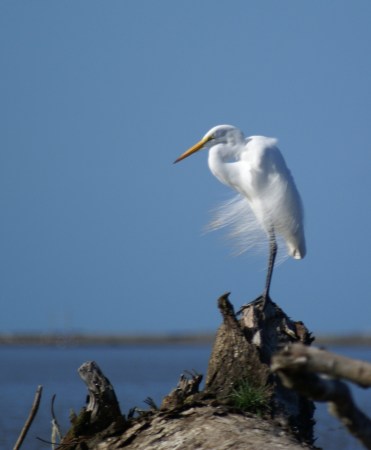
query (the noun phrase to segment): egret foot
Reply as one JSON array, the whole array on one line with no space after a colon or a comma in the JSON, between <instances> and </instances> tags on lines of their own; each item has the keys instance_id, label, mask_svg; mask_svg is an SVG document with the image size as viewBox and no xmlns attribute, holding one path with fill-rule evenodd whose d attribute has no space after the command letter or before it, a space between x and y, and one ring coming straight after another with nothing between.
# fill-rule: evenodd
<instances>
[{"instance_id":1,"label":"egret foot","mask_svg":"<svg viewBox=\"0 0 371 450\"><path fill-rule=\"evenodd\" d=\"M252 305L258 304L257 305L261 304L260 311L261 309L261 313L265 313L264 312L269 303L273 303L270 297L266 295L263 294L258 297L250 302L240 307L240 309L236 312L236 316L237 315L241 314L244 310L245 309Z\"/></svg>"},{"instance_id":2,"label":"egret foot","mask_svg":"<svg viewBox=\"0 0 371 450\"><path fill-rule=\"evenodd\" d=\"M245 309L252 305L258 304L262 302L263 296L260 295L260 296L246 304L241 306L239 310L236 313L236 315L242 314L244 310Z\"/></svg>"},{"instance_id":3,"label":"egret foot","mask_svg":"<svg viewBox=\"0 0 371 450\"><path fill-rule=\"evenodd\" d=\"M268 294L262 293L264 294L260 297L262 300L262 305L261 310L263 314L268 304L273 302L272 301Z\"/></svg>"}]
</instances>

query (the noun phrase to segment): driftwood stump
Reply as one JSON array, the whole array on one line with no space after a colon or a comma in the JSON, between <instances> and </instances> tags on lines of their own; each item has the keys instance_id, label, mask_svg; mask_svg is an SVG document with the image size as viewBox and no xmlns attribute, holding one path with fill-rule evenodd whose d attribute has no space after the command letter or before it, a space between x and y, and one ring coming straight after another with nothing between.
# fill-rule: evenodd
<instances>
[{"instance_id":1,"label":"driftwood stump","mask_svg":"<svg viewBox=\"0 0 371 450\"><path fill-rule=\"evenodd\" d=\"M90 448L94 448L99 442L112 435L116 435L125 429L125 419L121 412L114 390L110 382L104 375L96 362L90 361L83 364L78 370L80 376L87 386L88 390L88 394L87 405L83 408L78 416L71 418L72 425L66 436L63 439L60 448L68 449L83 450Z\"/></svg>"},{"instance_id":2,"label":"driftwood stump","mask_svg":"<svg viewBox=\"0 0 371 450\"><path fill-rule=\"evenodd\" d=\"M86 376L84 371L79 370L89 389L89 404L75 420L71 429L59 448L66 450L98 449L105 450L127 449L166 450L226 450L232 448L236 450L262 450L312 448L313 434L313 403L283 386L278 376L270 372L270 360L273 353L282 346L296 341L309 345L312 338L302 323L291 321L276 304L269 302L263 314L261 310L261 298L241 309L241 317L237 318L226 293L217 301L223 320L217 334L209 364L204 391L198 392L202 376L193 372L182 376L177 387L166 396L159 409L151 400L146 401L152 408L147 411L140 411L136 418L134 408L126 418L122 416L110 384L103 375ZM264 406L257 410L251 410L236 402L236 393L242 388L263 393ZM104 405L107 400L110 406Z\"/></svg>"},{"instance_id":3,"label":"driftwood stump","mask_svg":"<svg viewBox=\"0 0 371 450\"><path fill-rule=\"evenodd\" d=\"M241 382L246 382L258 387L269 387L270 392L269 411L272 418L301 441L311 444L313 440L314 412L314 403L282 385L280 378L270 372L270 362L274 353L285 345L294 342L300 342L308 346L314 340L302 322L294 322L272 301L268 302L263 315L261 308L263 299L259 298L241 309L241 319L237 319L233 307L228 299L229 294L225 294L217 302L223 318L223 323L218 331L210 360L207 374L205 391L213 395L221 401L229 401L232 393Z\"/></svg>"}]
</instances>

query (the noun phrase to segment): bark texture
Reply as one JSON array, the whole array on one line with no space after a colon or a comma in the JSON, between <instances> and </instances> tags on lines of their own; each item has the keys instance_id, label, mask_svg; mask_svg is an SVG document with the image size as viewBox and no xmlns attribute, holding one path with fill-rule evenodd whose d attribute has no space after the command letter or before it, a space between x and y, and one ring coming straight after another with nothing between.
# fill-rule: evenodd
<instances>
[{"instance_id":1,"label":"bark texture","mask_svg":"<svg viewBox=\"0 0 371 450\"><path fill-rule=\"evenodd\" d=\"M284 385L291 389L293 389L314 400L328 403L329 410L367 449L371 449L371 421L357 406L354 402L349 387L337 378L345 378L363 387L371 386L371 364L343 357L330 352L314 348L308 348L299 344L289 346L273 357L272 364L272 369L278 373Z\"/></svg>"},{"instance_id":2,"label":"bark texture","mask_svg":"<svg viewBox=\"0 0 371 450\"><path fill-rule=\"evenodd\" d=\"M237 319L233 307L228 298L227 293L217 301L223 318L223 323L218 331L209 364L205 391L213 395L221 402L228 401L234 389L242 382L248 382L257 387L269 386L271 391L270 400L270 414L273 418L290 432L294 434L303 442L313 443L313 421L314 405L312 401L293 391L283 386L279 378L270 372L270 362L273 355L277 350L292 342L300 342L308 346L313 339L302 322L294 322L273 302L269 300L263 313L261 309L262 303L262 297L240 309L241 319Z\"/></svg>"},{"instance_id":3,"label":"bark texture","mask_svg":"<svg viewBox=\"0 0 371 450\"><path fill-rule=\"evenodd\" d=\"M292 435L288 434L272 422L232 412L226 408L219 406L206 405L204 406L194 406L169 414L160 413L150 417L139 419L134 426L125 431L121 436L109 438L99 444L95 449L104 450L116 450L124 448L128 450L243 450L301 450L305 448L314 448L298 442Z\"/></svg>"},{"instance_id":4,"label":"bark texture","mask_svg":"<svg viewBox=\"0 0 371 450\"><path fill-rule=\"evenodd\" d=\"M121 413L114 389L109 381L104 375L96 362L90 361L83 364L78 370L80 376L87 386L88 390L88 398L87 405L83 408L78 416L71 419L72 426L62 441L60 448L81 450L90 448L92 449L107 437L121 433L125 428L126 419Z\"/></svg>"},{"instance_id":5,"label":"bark texture","mask_svg":"<svg viewBox=\"0 0 371 450\"><path fill-rule=\"evenodd\" d=\"M291 321L276 304L269 301L263 313L261 298L242 308L238 319L226 293L217 301L223 320L218 331L209 363L204 391L198 392L202 376L194 372L182 376L176 388L167 395L158 409L149 398L150 411L131 410L127 418L122 416L111 385L94 362L86 363L79 369L80 375L88 386L89 396L87 405L73 422L71 429L59 448L66 450L86 450L90 449L111 450L121 449L196 450L214 450L285 449L313 448L313 403L284 386L277 375L271 373L269 365L272 354L287 343L298 342L308 345L312 338L302 323ZM242 404L236 402L236 393L241 387L249 393L263 392L263 405L259 410L249 396ZM253 406L255 414L251 413Z\"/></svg>"}]
</instances>

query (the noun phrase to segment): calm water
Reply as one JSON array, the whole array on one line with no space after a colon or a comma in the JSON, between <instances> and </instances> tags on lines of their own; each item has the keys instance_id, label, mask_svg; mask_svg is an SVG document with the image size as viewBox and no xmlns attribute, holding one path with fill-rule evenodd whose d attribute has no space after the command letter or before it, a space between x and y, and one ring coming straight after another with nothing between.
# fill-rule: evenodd
<instances>
[{"instance_id":1,"label":"calm water","mask_svg":"<svg viewBox=\"0 0 371 450\"><path fill-rule=\"evenodd\" d=\"M8 450L12 449L30 409L37 386L43 385L43 395L39 411L23 446L27 450L37 450L51 447L38 441L36 436L50 441L50 403L52 395L56 393L55 412L63 432L67 431L69 424L69 413L71 409L78 412L84 404L87 392L85 386L77 374L77 369L84 361L95 360L114 386L123 414L135 405L146 410L147 406L143 401L148 395L158 403L175 386L182 371L195 369L205 375L210 351L208 346L198 347L160 346L162 347L133 346L131 347L91 347L82 348L44 347L0 347L1 366L0 377L0 449ZM330 450L357 450L363 448L342 429L338 422L331 418L323 405L318 405L317 418L319 423L317 427L318 445ZM356 349L335 349L338 353L360 359L371 361L371 349ZM371 416L371 397L367 391L357 389L355 395L361 408Z\"/></svg>"}]
</instances>

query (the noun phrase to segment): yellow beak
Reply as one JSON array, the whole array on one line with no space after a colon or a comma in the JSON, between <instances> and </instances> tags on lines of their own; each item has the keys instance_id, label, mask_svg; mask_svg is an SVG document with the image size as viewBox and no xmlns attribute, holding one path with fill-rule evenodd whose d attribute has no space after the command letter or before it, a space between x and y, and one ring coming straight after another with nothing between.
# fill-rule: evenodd
<instances>
[{"instance_id":1,"label":"yellow beak","mask_svg":"<svg viewBox=\"0 0 371 450\"><path fill-rule=\"evenodd\" d=\"M210 139L209 136L208 138L204 138L197 143L181 155L174 161L174 164L184 159L201 149Z\"/></svg>"}]
</instances>

